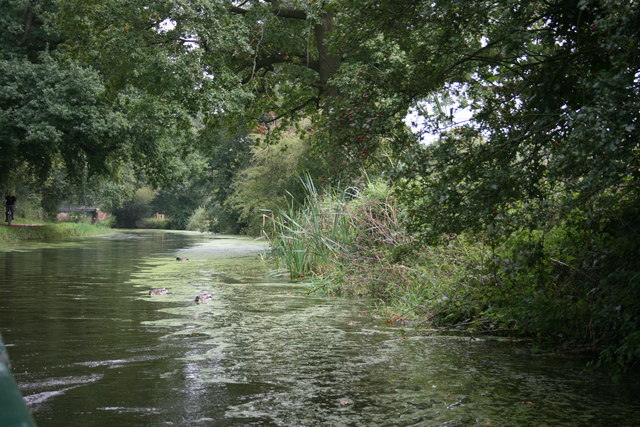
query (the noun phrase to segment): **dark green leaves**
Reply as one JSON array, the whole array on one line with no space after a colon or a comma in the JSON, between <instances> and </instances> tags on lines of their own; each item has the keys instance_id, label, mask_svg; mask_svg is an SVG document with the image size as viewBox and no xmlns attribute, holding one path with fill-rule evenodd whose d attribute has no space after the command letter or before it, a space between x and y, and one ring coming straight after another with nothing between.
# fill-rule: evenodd
<instances>
[{"instance_id":1,"label":"dark green leaves","mask_svg":"<svg viewBox=\"0 0 640 427\"><path fill-rule=\"evenodd\" d=\"M2 147L2 170L6 172L24 162L31 166L39 175L45 177L59 156L68 168L76 174L82 174L86 162L98 168L107 156L116 149L126 126L121 115L110 110L102 101L103 87L96 73L72 63L68 64L58 63L46 54L42 54L40 63L35 63L22 59L0 61L0 143Z\"/></svg>"}]
</instances>

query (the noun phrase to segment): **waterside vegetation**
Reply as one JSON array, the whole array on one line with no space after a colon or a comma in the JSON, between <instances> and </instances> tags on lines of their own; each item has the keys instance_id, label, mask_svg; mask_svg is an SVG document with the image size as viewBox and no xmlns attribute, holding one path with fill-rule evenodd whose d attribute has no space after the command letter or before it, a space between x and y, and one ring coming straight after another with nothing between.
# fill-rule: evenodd
<instances>
[{"instance_id":1,"label":"waterside vegetation","mask_svg":"<svg viewBox=\"0 0 640 427\"><path fill-rule=\"evenodd\" d=\"M319 194L309 180L305 180L308 195L304 206L297 211L287 210L273 215L267 231L276 261L294 277L314 283L317 291L332 295L365 296L375 298L389 322L408 322L433 329L450 332L503 334L511 337L532 338L542 348L590 357L616 375L633 366L638 358L637 342L640 325L634 314L638 312L638 275L633 259L640 253L636 239L625 237L626 223L631 216L599 223L609 231L604 235L577 226L568 220L544 231L524 226L509 233L483 232L446 235L436 244L420 240L405 230L406 210L386 184L378 180L348 191ZM525 208L513 215L526 215Z\"/></svg>"}]
</instances>

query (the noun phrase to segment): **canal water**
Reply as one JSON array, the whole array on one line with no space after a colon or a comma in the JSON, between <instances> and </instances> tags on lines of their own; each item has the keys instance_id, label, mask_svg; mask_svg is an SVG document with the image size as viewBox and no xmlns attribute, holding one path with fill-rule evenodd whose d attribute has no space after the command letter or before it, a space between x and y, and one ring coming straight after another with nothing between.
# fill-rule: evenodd
<instances>
[{"instance_id":1,"label":"canal water","mask_svg":"<svg viewBox=\"0 0 640 427\"><path fill-rule=\"evenodd\" d=\"M388 324L376 317L368 301L314 296L306 286L292 283L274 273L263 259L266 243L251 239L183 233L153 232L120 232L106 236L56 244L31 244L0 250L0 329L12 360L15 378L39 426L456 426L479 425L510 426L631 426L640 424L640 389L636 380L627 377L615 385L602 373L586 370L584 361L566 357L532 354L524 344L491 337L475 338L430 335L405 325ZM195 304L196 295L207 293L213 297L207 304ZM151 288L168 288L167 295L149 296Z\"/></svg>"}]
</instances>

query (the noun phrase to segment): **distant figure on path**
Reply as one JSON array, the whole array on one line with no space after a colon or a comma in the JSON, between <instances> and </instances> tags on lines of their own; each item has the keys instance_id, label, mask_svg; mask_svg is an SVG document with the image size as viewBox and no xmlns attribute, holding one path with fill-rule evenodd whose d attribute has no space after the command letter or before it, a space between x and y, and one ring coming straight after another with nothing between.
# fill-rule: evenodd
<instances>
[{"instance_id":1,"label":"distant figure on path","mask_svg":"<svg viewBox=\"0 0 640 427\"><path fill-rule=\"evenodd\" d=\"M11 191L8 191L6 196L4 200L4 203L6 211L6 221L10 223L14 218L15 213L15 209L17 198L15 197Z\"/></svg>"}]
</instances>

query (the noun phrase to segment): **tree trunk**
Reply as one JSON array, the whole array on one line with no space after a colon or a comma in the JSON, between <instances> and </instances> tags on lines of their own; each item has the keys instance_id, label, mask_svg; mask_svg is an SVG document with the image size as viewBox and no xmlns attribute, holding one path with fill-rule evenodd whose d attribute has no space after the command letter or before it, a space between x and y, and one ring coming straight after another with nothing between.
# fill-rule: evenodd
<instances>
[{"instance_id":1,"label":"tree trunk","mask_svg":"<svg viewBox=\"0 0 640 427\"><path fill-rule=\"evenodd\" d=\"M319 77L322 88L322 95L325 97L334 97L338 95L338 91L336 87L330 84L329 81L338 71L341 62L338 56L330 52L327 40L330 33L333 27L333 13L326 11L322 17L322 22L315 25L315 35L319 58Z\"/></svg>"}]
</instances>

